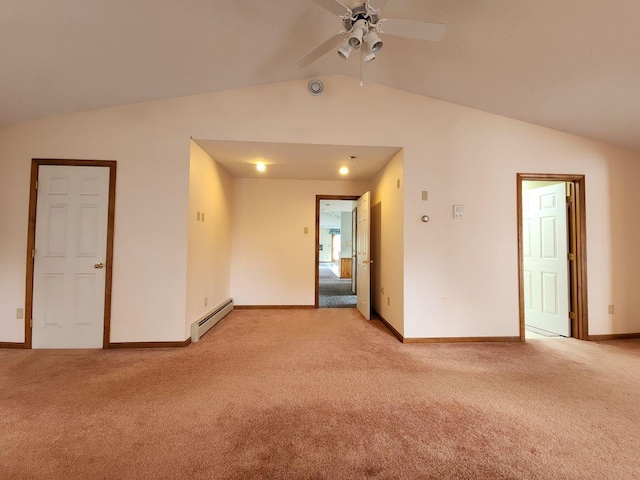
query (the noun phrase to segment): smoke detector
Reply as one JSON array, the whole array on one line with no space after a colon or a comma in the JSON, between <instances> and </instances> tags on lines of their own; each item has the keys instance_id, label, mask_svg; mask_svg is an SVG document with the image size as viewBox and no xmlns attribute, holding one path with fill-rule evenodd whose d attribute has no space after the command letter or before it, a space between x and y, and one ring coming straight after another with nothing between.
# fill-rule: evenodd
<instances>
[{"instance_id":1,"label":"smoke detector","mask_svg":"<svg viewBox=\"0 0 640 480\"><path fill-rule=\"evenodd\" d=\"M316 96L317 96L321 94L323 90L323 84L320 80L314 79L308 83L308 90L311 95Z\"/></svg>"}]
</instances>

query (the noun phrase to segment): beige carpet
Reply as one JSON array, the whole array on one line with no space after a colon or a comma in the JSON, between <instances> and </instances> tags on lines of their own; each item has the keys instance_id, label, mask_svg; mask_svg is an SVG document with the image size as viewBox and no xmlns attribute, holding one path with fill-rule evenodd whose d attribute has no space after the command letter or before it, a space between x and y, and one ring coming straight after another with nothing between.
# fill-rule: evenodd
<instances>
[{"instance_id":1,"label":"beige carpet","mask_svg":"<svg viewBox=\"0 0 640 480\"><path fill-rule=\"evenodd\" d=\"M296 479L392 479L640 479L640 340L592 343L563 338L510 344L402 345L377 322L366 322L352 309L316 310L234 311L198 343L183 349L90 351L30 351L0 350L0 479Z\"/></svg>"}]
</instances>

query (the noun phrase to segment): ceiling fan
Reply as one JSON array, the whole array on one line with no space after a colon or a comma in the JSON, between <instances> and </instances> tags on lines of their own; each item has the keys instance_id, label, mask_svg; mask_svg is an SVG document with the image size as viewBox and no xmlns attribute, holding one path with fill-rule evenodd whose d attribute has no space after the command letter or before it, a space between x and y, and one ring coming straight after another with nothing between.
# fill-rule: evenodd
<instances>
[{"instance_id":1,"label":"ceiling fan","mask_svg":"<svg viewBox=\"0 0 640 480\"><path fill-rule=\"evenodd\" d=\"M443 36L447 28L447 24L422 22L407 20L380 18L380 12L387 0L377 0L375 3L379 8L372 7L371 0L359 1L351 9L338 0L312 0L318 5L335 14L342 20L343 30L338 33L299 59L296 63L301 67L306 67L340 45L337 54L346 61L354 50L361 50L361 65L372 61L383 46L383 42L377 33L388 35L430 41L439 41Z\"/></svg>"}]
</instances>

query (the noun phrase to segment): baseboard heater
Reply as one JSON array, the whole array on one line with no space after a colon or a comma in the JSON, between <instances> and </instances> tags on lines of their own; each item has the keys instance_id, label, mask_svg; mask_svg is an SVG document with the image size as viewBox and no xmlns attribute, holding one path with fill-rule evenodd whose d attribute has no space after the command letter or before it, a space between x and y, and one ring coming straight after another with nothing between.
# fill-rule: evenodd
<instances>
[{"instance_id":1,"label":"baseboard heater","mask_svg":"<svg viewBox=\"0 0 640 480\"><path fill-rule=\"evenodd\" d=\"M191 325L191 342L194 343L198 341L201 337L224 317L234 309L233 299L228 299L203 317Z\"/></svg>"}]
</instances>

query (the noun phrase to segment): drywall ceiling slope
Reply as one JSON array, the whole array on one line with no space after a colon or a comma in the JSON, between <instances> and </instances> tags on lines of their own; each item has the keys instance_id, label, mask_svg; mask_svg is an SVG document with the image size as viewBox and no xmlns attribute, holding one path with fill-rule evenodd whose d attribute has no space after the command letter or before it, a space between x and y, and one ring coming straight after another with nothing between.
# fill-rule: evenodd
<instances>
[{"instance_id":1,"label":"drywall ceiling slope","mask_svg":"<svg viewBox=\"0 0 640 480\"><path fill-rule=\"evenodd\" d=\"M306 69L296 67L295 60L340 29L338 19L308 0L274 0L267 2L227 0L158 0L153 2L61 0L56 2L0 0L0 125L90 109L332 74L359 76L358 59L343 61L331 52ZM448 23L447 35L439 44L384 36L385 44L377 59L365 68L368 81L561 130L640 151L640 63L637 59L637 47L640 43L640 2L613 0L584 1L572 0L388 0L383 13L390 17Z\"/></svg>"},{"instance_id":2,"label":"drywall ceiling slope","mask_svg":"<svg viewBox=\"0 0 640 480\"><path fill-rule=\"evenodd\" d=\"M343 145L316 145L285 143L223 141L200 139L193 140L235 178L257 178L280 179L369 181L398 153L400 147L347 146ZM344 176L338 173L340 166L347 166L350 170L348 175ZM267 165L266 171L258 172L255 166L260 161ZM349 159L353 155L356 159Z\"/></svg>"}]
</instances>

